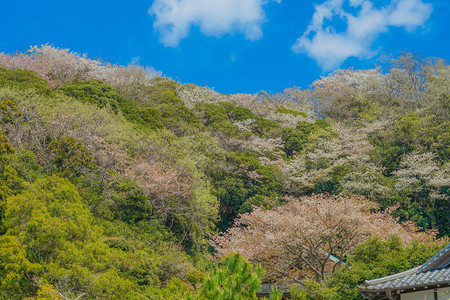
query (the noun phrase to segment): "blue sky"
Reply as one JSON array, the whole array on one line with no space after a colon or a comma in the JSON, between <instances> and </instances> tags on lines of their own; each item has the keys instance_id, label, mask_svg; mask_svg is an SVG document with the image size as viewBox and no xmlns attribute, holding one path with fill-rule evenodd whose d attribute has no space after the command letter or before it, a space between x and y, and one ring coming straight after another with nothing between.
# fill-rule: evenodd
<instances>
[{"instance_id":1,"label":"blue sky","mask_svg":"<svg viewBox=\"0 0 450 300\"><path fill-rule=\"evenodd\" d=\"M398 55L401 51L409 50L424 56L438 56L448 61L450 57L450 0L197 0L159 0L151 1L83 0L75 1L53 0L0 0L0 27L0 52L26 51L32 45L51 44L113 63L124 65L132 63L153 67L165 75L181 82L209 86L222 93L255 93L261 90L277 92L289 87L297 86L306 87L316 79L337 68L370 68L379 63L380 53Z\"/></svg>"}]
</instances>

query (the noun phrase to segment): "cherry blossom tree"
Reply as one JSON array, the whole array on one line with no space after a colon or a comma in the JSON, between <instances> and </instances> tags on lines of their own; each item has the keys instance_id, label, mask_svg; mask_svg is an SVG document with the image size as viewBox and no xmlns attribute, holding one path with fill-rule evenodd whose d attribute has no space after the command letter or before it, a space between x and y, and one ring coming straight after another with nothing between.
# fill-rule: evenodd
<instances>
[{"instance_id":1,"label":"cherry blossom tree","mask_svg":"<svg viewBox=\"0 0 450 300\"><path fill-rule=\"evenodd\" d=\"M387 212L373 213L374 203L367 201L364 197L355 195L347 196L312 195L299 198L286 198L287 204L271 210L265 210L261 208L254 208L253 212L240 215L235 222L233 227L226 232L213 238L211 244L216 251L216 256L220 257L232 252L238 252L246 256L250 261L260 263L268 271L265 281L274 281L299 282L303 279L309 277L322 281L329 277L346 258L357 244L372 237L378 237L385 239L392 235L397 235L404 244L409 244L415 239L427 242L433 241L435 232L420 232L418 227L411 222L400 224Z\"/></svg>"}]
</instances>

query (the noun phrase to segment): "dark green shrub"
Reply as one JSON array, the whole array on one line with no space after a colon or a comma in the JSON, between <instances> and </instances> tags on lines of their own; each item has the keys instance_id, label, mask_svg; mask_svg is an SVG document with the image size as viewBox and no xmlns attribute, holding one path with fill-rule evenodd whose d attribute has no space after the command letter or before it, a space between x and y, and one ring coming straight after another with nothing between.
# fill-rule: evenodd
<instances>
[{"instance_id":1,"label":"dark green shrub","mask_svg":"<svg viewBox=\"0 0 450 300\"><path fill-rule=\"evenodd\" d=\"M178 85L177 83L169 79L165 78L154 78L152 80L154 84L150 86L142 87L143 91L142 92L141 101L149 105L168 104L173 104L184 105L184 102L177 96L176 89Z\"/></svg>"},{"instance_id":2,"label":"dark green shrub","mask_svg":"<svg viewBox=\"0 0 450 300\"><path fill-rule=\"evenodd\" d=\"M262 118L257 118L256 120L251 126L252 131L256 134L262 137L278 137L280 133L281 129L281 127L278 123Z\"/></svg>"},{"instance_id":3,"label":"dark green shrub","mask_svg":"<svg viewBox=\"0 0 450 300\"><path fill-rule=\"evenodd\" d=\"M319 119L312 123L305 121L299 121L297 124L295 129L289 128L284 128L281 132L282 141L284 142L285 151L288 156L291 156L303 150L308 143L312 142L314 138L311 137L313 134L324 130L331 131L331 125L323 120Z\"/></svg>"},{"instance_id":4,"label":"dark green shrub","mask_svg":"<svg viewBox=\"0 0 450 300\"><path fill-rule=\"evenodd\" d=\"M11 87L17 89L24 90L31 89L35 90L38 94L45 95L49 96L52 92L52 90L48 84L48 82L40 77L36 72L29 70L23 70L19 69L15 70L10 70L0 67L0 87Z\"/></svg>"},{"instance_id":5,"label":"dark green shrub","mask_svg":"<svg viewBox=\"0 0 450 300\"><path fill-rule=\"evenodd\" d=\"M230 117L234 120L238 121L242 121L248 119L256 119L257 117L250 109L239 106L236 106L230 113Z\"/></svg>"},{"instance_id":6,"label":"dark green shrub","mask_svg":"<svg viewBox=\"0 0 450 300\"><path fill-rule=\"evenodd\" d=\"M214 195L219 199L220 205L220 214L221 220L217 226L222 230L227 229L239 212L243 212L241 209L250 198L256 196L255 200L261 200L266 198L275 200L280 195L282 186L280 182L281 174L277 166L267 166L261 165L257 157L252 152L236 152L227 154L223 161L216 162L208 168L208 176L212 179ZM251 203L247 203L244 210L251 209Z\"/></svg>"},{"instance_id":7,"label":"dark green shrub","mask_svg":"<svg viewBox=\"0 0 450 300\"><path fill-rule=\"evenodd\" d=\"M152 129L160 129L164 127L160 111L155 108L151 107L147 107L143 108L139 108L139 115L142 121L142 124Z\"/></svg>"},{"instance_id":8,"label":"dark green shrub","mask_svg":"<svg viewBox=\"0 0 450 300\"><path fill-rule=\"evenodd\" d=\"M150 218L152 215L152 207L151 203L144 194L143 191L131 183L127 182L122 182L117 188L117 195L112 197L114 204L110 209L113 209L118 218L125 222L130 224L134 224L142 220Z\"/></svg>"},{"instance_id":9,"label":"dark green shrub","mask_svg":"<svg viewBox=\"0 0 450 300\"><path fill-rule=\"evenodd\" d=\"M4 100L0 102L0 114L1 122L4 124L10 124L15 123L18 118L22 115L16 103L12 100L8 99L4 99Z\"/></svg>"},{"instance_id":10,"label":"dark green shrub","mask_svg":"<svg viewBox=\"0 0 450 300\"><path fill-rule=\"evenodd\" d=\"M8 138L6 135L0 133L0 155L9 154L7 153L12 153L15 151Z\"/></svg>"},{"instance_id":11,"label":"dark green shrub","mask_svg":"<svg viewBox=\"0 0 450 300\"><path fill-rule=\"evenodd\" d=\"M183 105L162 104L155 107L160 110L161 116L161 120L165 127L173 132L178 135L182 135L194 132L204 127L197 116L183 104Z\"/></svg>"},{"instance_id":12,"label":"dark green shrub","mask_svg":"<svg viewBox=\"0 0 450 300\"><path fill-rule=\"evenodd\" d=\"M91 79L83 81L79 80L74 80L72 83L61 86L57 90L63 93L68 96L72 97L80 101L93 104L101 108L105 107L108 105L115 111L117 112L119 108L119 103L125 102L124 101L123 97L111 86L98 79Z\"/></svg>"},{"instance_id":13,"label":"dark green shrub","mask_svg":"<svg viewBox=\"0 0 450 300\"><path fill-rule=\"evenodd\" d=\"M80 176L82 169L86 168L90 169L94 168L92 163L93 159L92 155L89 153L83 144L72 137L63 136L58 140L52 141L49 146L49 150L50 149L54 156L53 161L56 167L63 175L68 176Z\"/></svg>"},{"instance_id":14,"label":"dark green shrub","mask_svg":"<svg viewBox=\"0 0 450 300\"><path fill-rule=\"evenodd\" d=\"M290 128L285 128L282 130L282 134L281 136L284 143L284 150L288 156L293 156L296 152L300 152L308 141L308 134L305 133L299 130L294 129Z\"/></svg>"}]
</instances>

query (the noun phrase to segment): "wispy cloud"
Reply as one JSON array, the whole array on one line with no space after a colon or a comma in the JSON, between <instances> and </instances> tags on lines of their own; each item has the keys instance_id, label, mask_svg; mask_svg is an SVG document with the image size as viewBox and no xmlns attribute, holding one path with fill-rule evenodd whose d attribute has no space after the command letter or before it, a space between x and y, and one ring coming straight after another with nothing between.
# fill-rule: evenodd
<instances>
[{"instance_id":1,"label":"wispy cloud","mask_svg":"<svg viewBox=\"0 0 450 300\"><path fill-rule=\"evenodd\" d=\"M191 26L198 26L201 32L206 35L218 37L228 33L241 32L248 40L259 40L262 36L261 24L265 22L265 14L263 6L269 2L274 1L280 3L282 0L155 0L149 11L150 14L155 16L154 26L155 30L159 32L161 41L164 45L174 47L178 45L180 40L188 36Z\"/></svg>"},{"instance_id":2,"label":"wispy cloud","mask_svg":"<svg viewBox=\"0 0 450 300\"><path fill-rule=\"evenodd\" d=\"M140 57L138 56L134 56L136 57L132 57L131 60L130 64L133 65L138 65L140 61Z\"/></svg>"},{"instance_id":3,"label":"wispy cloud","mask_svg":"<svg viewBox=\"0 0 450 300\"><path fill-rule=\"evenodd\" d=\"M379 8L375 7L373 2L368 0L328 0L323 3L315 6L315 12L311 22L304 34L298 39L292 48L296 53L305 53L310 57L317 61L323 70L328 71L340 66L348 57L356 57L363 58L373 56L374 52L371 48L373 43L381 33L388 32L391 26L404 27L408 31L412 31L426 22L432 11L432 5L419 0L390 0L389 4ZM346 23L346 29L338 33L333 23L336 18ZM350 13L349 9L345 9L345 4L358 12L354 14ZM331 23L330 27L325 25Z\"/></svg>"}]
</instances>

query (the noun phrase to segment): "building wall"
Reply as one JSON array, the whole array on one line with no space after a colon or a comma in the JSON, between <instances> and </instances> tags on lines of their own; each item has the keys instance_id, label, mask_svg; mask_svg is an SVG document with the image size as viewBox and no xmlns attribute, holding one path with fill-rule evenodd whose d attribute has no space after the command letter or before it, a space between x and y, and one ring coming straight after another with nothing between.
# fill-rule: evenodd
<instances>
[{"instance_id":1,"label":"building wall","mask_svg":"<svg viewBox=\"0 0 450 300\"><path fill-rule=\"evenodd\" d=\"M424 290L426 291L421 291L403 294L401 294L401 300L434 300L434 290ZM444 299L447 300L449 299Z\"/></svg>"},{"instance_id":2,"label":"building wall","mask_svg":"<svg viewBox=\"0 0 450 300\"><path fill-rule=\"evenodd\" d=\"M450 287L448 287L444 288L438 289L438 300L449 300L450 298Z\"/></svg>"},{"instance_id":3,"label":"building wall","mask_svg":"<svg viewBox=\"0 0 450 300\"><path fill-rule=\"evenodd\" d=\"M434 300L434 289L429 290L416 292L411 293L401 294L401 300ZM438 300L449 300L450 298L450 287L446 287L448 288L444 288L438 289Z\"/></svg>"}]
</instances>

